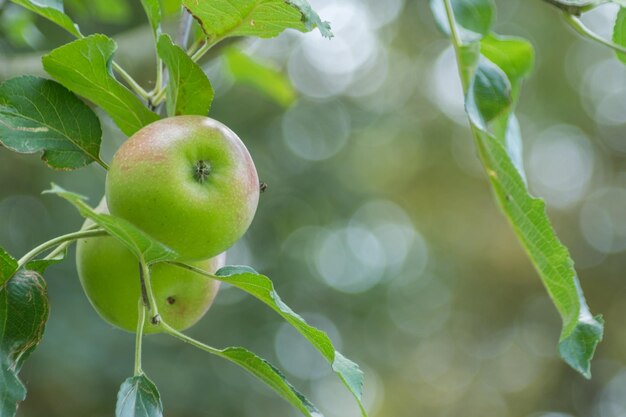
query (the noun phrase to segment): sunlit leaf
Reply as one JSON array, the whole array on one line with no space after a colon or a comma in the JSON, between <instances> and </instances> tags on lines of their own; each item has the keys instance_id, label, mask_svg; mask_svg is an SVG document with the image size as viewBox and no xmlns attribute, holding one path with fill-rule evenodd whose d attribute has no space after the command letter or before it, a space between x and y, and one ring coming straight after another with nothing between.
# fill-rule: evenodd
<instances>
[{"instance_id":1,"label":"sunlit leaf","mask_svg":"<svg viewBox=\"0 0 626 417\"><path fill-rule=\"evenodd\" d=\"M290 28L305 32L310 30L322 21L311 9L306 0L287 1L283 0L240 0L235 2L228 0L210 0L206 1L188 0L183 0L183 4L200 23L207 37L211 40L221 39L235 36L253 36L263 38L275 37L285 30ZM327 22L322 24L319 30L326 36L331 36Z\"/></svg>"},{"instance_id":2,"label":"sunlit leaf","mask_svg":"<svg viewBox=\"0 0 626 417\"><path fill-rule=\"evenodd\" d=\"M163 417L163 408L159 392L153 382L144 375L130 377L122 384L118 393L116 408L116 417Z\"/></svg>"},{"instance_id":3,"label":"sunlit leaf","mask_svg":"<svg viewBox=\"0 0 626 417\"><path fill-rule=\"evenodd\" d=\"M75 206L83 217L90 219L104 229L111 235L116 238L137 256L145 260L148 264L156 262L171 260L176 259L178 255L174 251L151 237L124 219L118 218L111 215L98 213L84 202L84 197L66 190L52 183L52 189L43 192L58 195L65 199Z\"/></svg>"},{"instance_id":4,"label":"sunlit leaf","mask_svg":"<svg viewBox=\"0 0 626 417\"><path fill-rule=\"evenodd\" d=\"M67 44L54 50L42 58L44 69L53 77L67 88L93 102L106 111L125 134L131 135L146 125L160 118L152 112L129 90L116 80L111 71L111 61L117 46L113 40L104 35L96 34Z\"/></svg>"},{"instance_id":5,"label":"sunlit leaf","mask_svg":"<svg viewBox=\"0 0 626 417\"><path fill-rule=\"evenodd\" d=\"M158 53L168 68L170 75L168 80L167 99L167 110L169 116L186 115L199 115L206 116L209 112L214 95L213 89L209 80L203 70L179 46L174 44L169 36L164 34L159 37L158 44Z\"/></svg>"},{"instance_id":6,"label":"sunlit leaf","mask_svg":"<svg viewBox=\"0 0 626 417\"><path fill-rule=\"evenodd\" d=\"M99 120L95 114L89 107L63 86L51 80L30 76L23 76L8 80L0 85L0 143L11 150L22 153L43 152L42 159L51 167L59 169L73 169L82 167L94 161L104 165L99 157L99 153L102 133Z\"/></svg>"},{"instance_id":7,"label":"sunlit leaf","mask_svg":"<svg viewBox=\"0 0 626 417\"><path fill-rule=\"evenodd\" d=\"M38 344L42 338L49 311L46 285L41 276L32 271L20 271L5 285L0 288L0 417L14 417L16 412L18 403L24 400L26 395L26 389L17 376L22 365Z\"/></svg>"}]
</instances>

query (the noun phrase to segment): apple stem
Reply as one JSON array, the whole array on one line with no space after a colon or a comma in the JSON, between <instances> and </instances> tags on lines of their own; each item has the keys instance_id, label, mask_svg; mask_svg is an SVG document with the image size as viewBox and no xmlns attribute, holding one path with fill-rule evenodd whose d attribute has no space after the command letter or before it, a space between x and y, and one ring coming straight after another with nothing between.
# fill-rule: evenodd
<instances>
[{"instance_id":1,"label":"apple stem","mask_svg":"<svg viewBox=\"0 0 626 417\"><path fill-rule=\"evenodd\" d=\"M142 367L142 340L147 306L144 304L144 300L140 299L138 301L138 321L136 335L135 356L134 373L135 377L143 374Z\"/></svg>"},{"instance_id":2,"label":"apple stem","mask_svg":"<svg viewBox=\"0 0 626 417\"><path fill-rule=\"evenodd\" d=\"M151 314L151 318L150 320L153 325L160 325L161 319L158 310L157 304L151 284L150 268L148 264L142 259L140 259L140 278L142 290L142 298L144 298L144 291L146 299L143 300L145 303L147 298L147 303L145 305L147 309Z\"/></svg>"}]
</instances>

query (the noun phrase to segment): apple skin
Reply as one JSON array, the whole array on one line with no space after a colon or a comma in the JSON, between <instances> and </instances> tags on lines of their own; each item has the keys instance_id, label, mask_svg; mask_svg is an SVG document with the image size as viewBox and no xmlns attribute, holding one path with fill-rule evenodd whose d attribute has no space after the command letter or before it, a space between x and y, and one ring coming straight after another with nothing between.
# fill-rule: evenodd
<instances>
[{"instance_id":1,"label":"apple skin","mask_svg":"<svg viewBox=\"0 0 626 417\"><path fill-rule=\"evenodd\" d=\"M160 120L144 127L127 140L115 154L106 178L106 197L111 213L127 220L177 252L181 260L207 259L225 251L244 235L253 219L259 201L259 179L251 156L245 146L234 132L220 122L201 116L178 116Z\"/></svg>"},{"instance_id":2,"label":"apple skin","mask_svg":"<svg viewBox=\"0 0 626 417\"><path fill-rule=\"evenodd\" d=\"M139 300L141 293L138 261L133 254L113 237L106 236L78 240L77 244L76 261L79 278L85 293L94 308L104 320L120 328L135 333L137 328ZM177 330L183 330L195 324L209 309L218 291L220 282L185 269L161 263L151 267L151 282L160 316L164 321ZM188 262L189 264L212 273L225 265L225 252L207 260ZM150 318L147 314L143 332L147 334L161 332L160 328L150 323ZM95 210L101 213L108 213L104 201ZM88 227L94 223L87 221L83 227Z\"/></svg>"}]
</instances>

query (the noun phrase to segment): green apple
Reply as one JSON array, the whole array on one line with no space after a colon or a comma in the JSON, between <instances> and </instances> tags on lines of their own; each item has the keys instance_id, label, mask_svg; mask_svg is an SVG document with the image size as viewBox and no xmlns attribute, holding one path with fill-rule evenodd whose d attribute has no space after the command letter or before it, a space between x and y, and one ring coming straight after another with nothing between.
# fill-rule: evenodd
<instances>
[{"instance_id":1,"label":"green apple","mask_svg":"<svg viewBox=\"0 0 626 417\"><path fill-rule=\"evenodd\" d=\"M132 332L136 332L138 317L138 304L141 294L138 260L132 253L114 238L106 236L79 240L77 244L76 262L80 281L85 292L92 305L103 319L118 327ZM182 268L163 263L154 265L151 269L151 281L159 313L162 319L177 330L183 330L195 324L209 309L218 291L220 282ZM212 273L224 265L225 253L207 260L187 262L192 265ZM159 332L160 328L151 324L147 315L144 330L147 334ZM104 200L96 210L102 213L108 213ZM87 221L84 227L90 226L93 222Z\"/></svg>"},{"instance_id":2,"label":"green apple","mask_svg":"<svg viewBox=\"0 0 626 417\"><path fill-rule=\"evenodd\" d=\"M255 214L259 197L259 181L256 169L248 151L236 134L220 122L201 116L177 116L157 121L141 129L125 142L115 154L106 178L106 197L111 213L129 221L156 239L175 250L182 260L206 259L223 252L241 238L248 228Z\"/></svg>"}]
</instances>

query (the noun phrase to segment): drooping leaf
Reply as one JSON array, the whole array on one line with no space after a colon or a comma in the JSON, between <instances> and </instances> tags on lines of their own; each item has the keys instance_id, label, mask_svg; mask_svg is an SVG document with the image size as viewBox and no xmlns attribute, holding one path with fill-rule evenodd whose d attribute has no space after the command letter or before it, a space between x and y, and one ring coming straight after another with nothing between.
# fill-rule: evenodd
<instances>
[{"instance_id":1,"label":"drooping leaf","mask_svg":"<svg viewBox=\"0 0 626 417\"><path fill-rule=\"evenodd\" d=\"M264 382L271 388L296 408L304 415L308 417L323 417L322 413L302 394L288 382L283 374L275 367L266 360L261 358L244 348L240 347L230 347L220 350L215 349L213 353L238 365Z\"/></svg>"},{"instance_id":2,"label":"drooping leaf","mask_svg":"<svg viewBox=\"0 0 626 417\"><path fill-rule=\"evenodd\" d=\"M5 81L0 86L0 143L11 150L22 153L31 153L43 151L42 159L51 167L59 169L76 169L95 161L105 166L99 157L99 153L102 133L99 120L92 110L65 87L51 80L30 76L22 76Z\"/></svg>"},{"instance_id":3,"label":"drooping leaf","mask_svg":"<svg viewBox=\"0 0 626 417\"><path fill-rule=\"evenodd\" d=\"M96 34L75 41L57 48L42 58L44 69L53 77L67 88L93 102L106 111L125 134L130 136L144 126L158 119L158 115L152 112L129 90L116 80L112 73L111 66L112 57L117 47L116 42L104 35Z\"/></svg>"},{"instance_id":4,"label":"drooping leaf","mask_svg":"<svg viewBox=\"0 0 626 417\"><path fill-rule=\"evenodd\" d=\"M163 417L163 408L159 391L152 381L143 375L128 378L121 386L118 394L116 408L116 417Z\"/></svg>"},{"instance_id":5,"label":"drooping leaf","mask_svg":"<svg viewBox=\"0 0 626 417\"><path fill-rule=\"evenodd\" d=\"M626 7L621 7L618 12L617 16L613 30L613 42L618 45L626 48ZM626 64L626 53L616 52L617 57L621 62Z\"/></svg>"},{"instance_id":6,"label":"drooping leaf","mask_svg":"<svg viewBox=\"0 0 626 417\"><path fill-rule=\"evenodd\" d=\"M0 417L14 417L19 403L25 399L26 389L19 379L18 375L22 365L41 340L48 316L48 304L46 284L42 277L33 271L19 271L13 278L0 288Z\"/></svg>"},{"instance_id":7,"label":"drooping leaf","mask_svg":"<svg viewBox=\"0 0 626 417\"><path fill-rule=\"evenodd\" d=\"M159 37L157 48L159 55L168 68L170 75L168 80L167 99L167 111L169 116L186 115L199 115L206 116L209 112L214 95L214 91L208 78L200 66L193 61L182 48L174 44L169 36L165 34Z\"/></svg>"},{"instance_id":8,"label":"drooping leaf","mask_svg":"<svg viewBox=\"0 0 626 417\"><path fill-rule=\"evenodd\" d=\"M111 235L116 238L138 257L143 259L148 264L176 259L179 256L174 251L151 237L126 220L107 214L102 214L96 212L84 202L84 197L68 191L52 183L52 188L43 192L58 195L65 199L75 206L83 217L90 219L104 229Z\"/></svg>"},{"instance_id":9,"label":"drooping leaf","mask_svg":"<svg viewBox=\"0 0 626 417\"><path fill-rule=\"evenodd\" d=\"M10 278L11 278L18 268L18 264L17 260L10 255L10 254L0 247L0 287Z\"/></svg>"},{"instance_id":10,"label":"drooping leaf","mask_svg":"<svg viewBox=\"0 0 626 417\"><path fill-rule=\"evenodd\" d=\"M212 275L203 270L179 263L172 263L194 271L198 273L229 284L250 294L271 308L287 321L311 343L331 365L335 372L356 399L363 415L367 415L362 402L363 373L356 364L343 356L340 352L336 351L329 337L322 331L307 324L305 320L284 303L274 288L273 284L269 278L256 272L252 268L243 266L229 266L221 269Z\"/></svg>"},{"instance_id":11,"label":"drooping leaf","mask_svg":"<svg viewBox=\"0 0 626 417\"><path fill-rule=\"evenodd\" d=\"M586 377L590 378L590 362L596 347L603 335L603 322L600 316L592 316L586 303L572 260L567 249L559 240L547 217L544 201L531 196L528 190L521 164L521 137L518 124L512 112L517 101L522 80L530 71L533 58L531 46L514 40L508 40L491 36L483 39L481 56L460 53L458 65L464 87L474 91L466 91L466 107L480 158L493 188L496 199L538 272L547 291L561 316L563 323L559 345L560 354L567 363ZM502 90L502 73L512 85L509 101L495 99L491 89L474 89L477 82ZM481 65L486 61L500 69L501 75L494 75L499 71L494 71L486 77ZM462 45L454 45L460 52L478 42ZM494 62L488 61L487 56Z\"/></svg>"},{"instance_id":12,"label":"drooping leaf","mask_svg":"<svg viewBox=\"0 0 626 417\"><path fill-rule=\"evenodd\" d=\"M141 3L147 16L154 35L156 40L160 33L161 13L161 9L159 0L141 0Z\"/></svg>"},{"instance_id":13,"label":"drooping leaf","mask_svg":"<svg viewBox=\"0 0 626 417\"><path fill-rule=\"evenodd\" d=\"M55 256L45 259L37 259L30 261L25 265L25 269L29 270L34 271L40 274L43 274L47 268L53 265L57 264L61 262L66 259L67 253L67 249L60 252Z\"/></svg>"},{"instance_id":14,"label":"drooping leaf","mask_svg":"<svg viewBox=\"0 0 626 417\"><path fill-rule=\"evenodd\" d=\"M76 37L80 37L82 36L77 25L73 23L70 17L65 14L62 0L11 0L12 2L40 15L58 25Z\"/></svg>"},{"instance_id":15,"label":"drooping leaf","mask_svg":"<svg viewBox=\"0 0 626 417\"><path fill-rule=\"evenodd\" d=\"M256 61L236 48L229 48L224 55L229 69L236 82L248 85L255 89L284 107L291 105L296 100L296 91L285 75L285 74L271 67Z\"/></svg>"},{"instance_id":16,"label":"drooping leaf","mask_svg":"<svg viewBox=\"0 0 626 417\"><path fill-rule=\"evenodd\" d=\"M240 0L236 1L224 0L210 0L206 1L188 0L183 0L183 4L200 23L207 37L213 41L235 36L253 36L263 38L275 37L287 29L294 29L304 32L311 30L319 20L305 0L286 1L282 0ZM329 25L325 23L320 26L321 33L330 37Z\"/></svg>"},{"instance_id":17,"label":"drooping leaf","mask_svg":"<svg viewBox=\"0 0 626 417\"><path fill-rule=\"evenodd\" d=\"M463 42L471 42L479 40L489 33L495 16L495 8L493 0L450 0L456 23L457 32ZM444 0L429 0L432 11L436 22L441 31L448 35L451 34L446 11Z\"/></svg>"}]
</instances>

